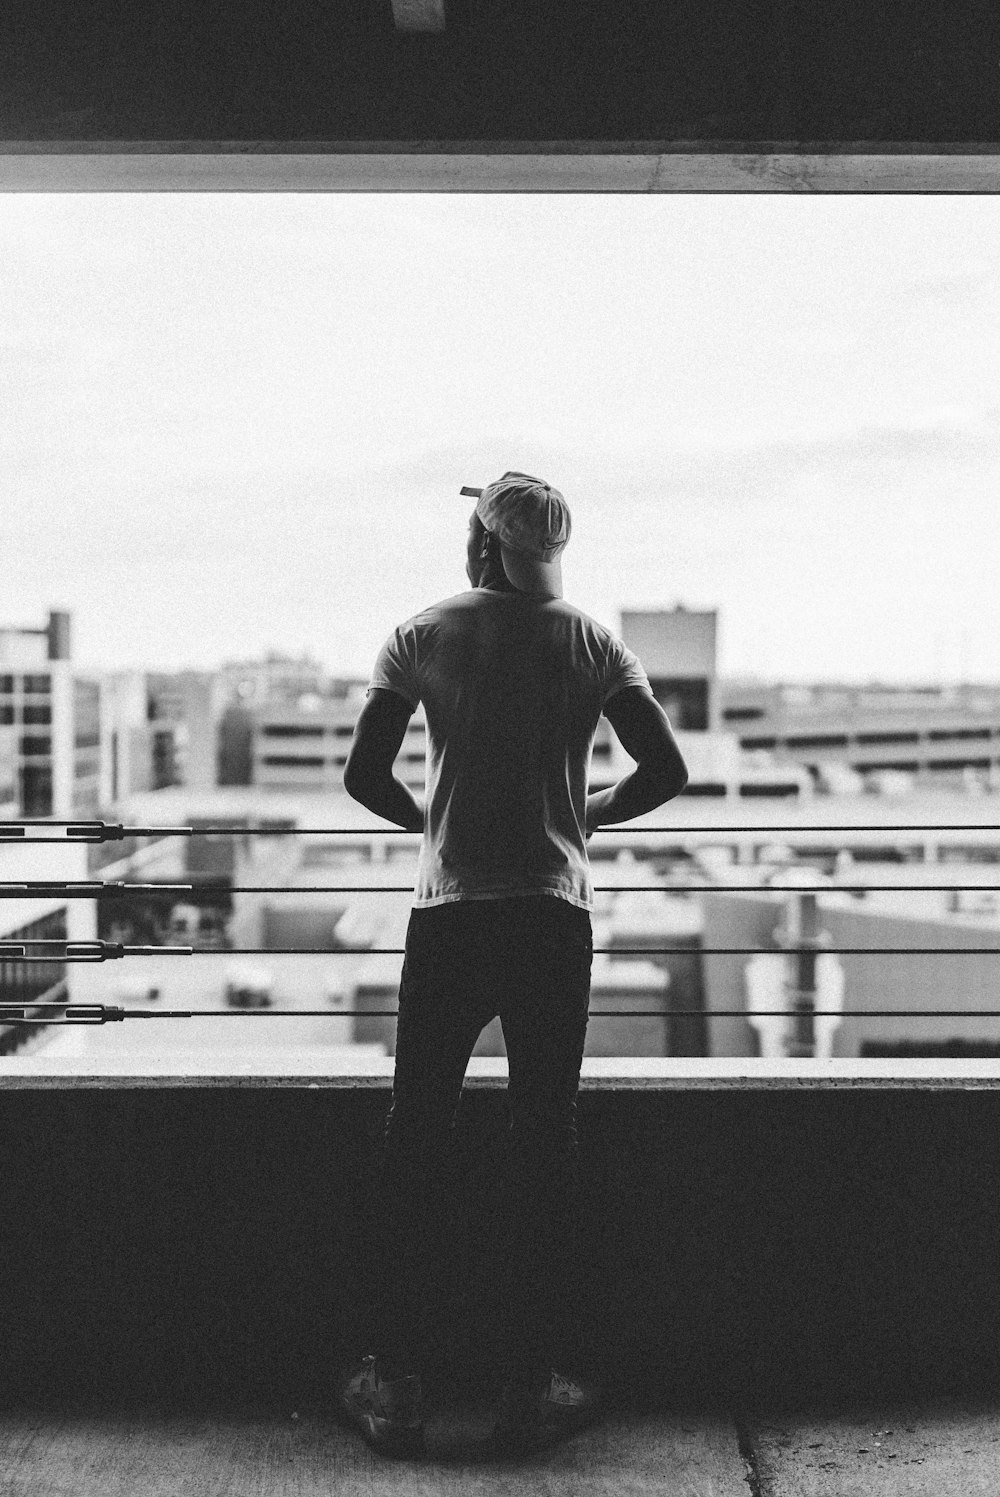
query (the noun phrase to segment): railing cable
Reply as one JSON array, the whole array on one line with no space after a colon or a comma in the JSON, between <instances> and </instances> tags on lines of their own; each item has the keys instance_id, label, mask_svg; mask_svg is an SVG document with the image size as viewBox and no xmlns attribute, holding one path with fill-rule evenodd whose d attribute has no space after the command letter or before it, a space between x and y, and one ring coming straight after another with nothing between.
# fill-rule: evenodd
<instances>
[{"instance_id":1,"label":"railing cable","mask_svg":"<svg viewBox=\"0 0 1000 1497\"><path fill-rule=\"evenodd\" d=\"M225 1008L187 1009L137 1009L104 1003L80 1004L26 1000L15 1004L0 1004L0 1024L15 1023L58 1025L64 1023L100 1024L128 1019L222 1018L346 1018L361 1019L398 1016L398 1009L287 1009L267 1008L245 1009ZM681 1017L714 1018L802 1017L803 1008L784 1009L590 1009L588 1019L631 1018L673 1019ZM1000 1009L945 1010L890 1009L886 1010L808 1009L811 1017L858 1018L1000 1018ZM57 1009L68 1018L42 1019L27 1016L41 1007Z\"/></svg>"},{"instance_id":2,"label":"railing cable","mask_svg":"<svg viewBox=\"0 0 1000 1497\"><path fill-rule=\"evenodd\" d=\"M170 884L117 881L32 881L0 883L0 900L48 897L71 898L114 898L132 894L210 895L227 894L414 893L414 884L385 885L381 884L343 885L231 885L226 883ZM819 885L719 884L679 884L662 882L650 884L593 884L593 892L730 893L762 894L812 893L937 892L1000 892L1000 884L849 884L839 883Z\"/></svg>"},{"instance_id":3,"label":"railing cable","mask_svg":"<svg viewBox=\"0 0 1000 1497\"><path fill-rule=\"evenodd\" d=\"M370 827L176 826L131 826L100 821L67 821L41 819L24 821L0 821L0 842L15 841L21 844L36 842L74 842L105 843L140 837L199 836L289 836L311 835L363 837L392 835L421 836L422 832L396 826ZM594 834L672 834L679 837L707 834L717 835L815 833L946 832L1000 832L1000 823L952 824L775 825L760 826L736 824L717 826L635 826L629 823L619 823L596 828ZM25 828L62 829L63 836L41 835Z\"/></svg>"},{"instance_id":4,"label":"railing cable","mask_svg":"<svg viewBox=\"0 0 1000 1497\"><path fill-rule=\"evenodd\" d=\"M265 957L282 956L405 955L405 948L347 946L335 947L206 947L131 945L104 940L64 941L22 938L16 941L0 941L0 961L60 962L64 963L87 962L97 963L133 956L258 956ZM791 941L780 946L780 953L789 954L801 951L842 955L935 955L939 956L1000 955L1000 945L987 947L853 947ZM641 955L742 955L776 954L778 947L734 947L677 946L653 947L616 945L609 947L593 947L593 953L633 957ZM28 947L63 947L60 953L35 955L29 953Z\"/></svg>"}]
</instances>

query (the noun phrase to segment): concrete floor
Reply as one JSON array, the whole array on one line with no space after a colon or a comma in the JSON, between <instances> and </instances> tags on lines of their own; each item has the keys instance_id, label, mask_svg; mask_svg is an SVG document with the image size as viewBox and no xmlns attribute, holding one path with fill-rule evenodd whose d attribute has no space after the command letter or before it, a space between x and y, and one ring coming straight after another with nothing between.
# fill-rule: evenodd
<instances>
[{"instance_id":1,"label":"concrete floor","mask_svg":"<svg viewBox=\"0 0 1000 1497\"><path fill-rule=\"evenodd\" d=\"M1000 1403L994 1400L977 1406L969 1402L899 1403L821 1411L772 1419L748 1420L742 1430L750 1459L750 1488L755 1497L893 1497L963 1497L967 1494L997 1494L1000 1490Z\"/></svg>"},{"instance_id":2,"label":"concrete floor","mask_svg":"<svg viewBox=\"0 0 1000 1497\"><path fill-rule=\"evenodd\" d=\"M675 1493L682 1497L747 1497L744 1466L731 1425L723 1418L617 1414L538 1455L516 1461L499 1459L490 1448L490 1406L452 1406L436 1411L426 1427L427 1455L419 1460L396 1460L374 1454L355 1431L310 1413L262 1416L145 1413L98 1414L6 1413L0 1420L0 1492L5 1497L330 1497L384 1497L450 1494L454 1497L496 1497L521 1491L563 1497L624 1497L628 1494Z\"/></svg>"},{"instance_id":3,"label":"concrete floor","mask_svg":"<svg viewBox=\"0 0 1000 1497\"><path fill-rule=\"evenodd\" d=\"M163 1412L6 1412L0 1420L0 1492L5 1497L265 1497L310 1497L335 1491L345 1497L438 1494L484 1497L519 1491L569 1497L616 1497L652 1493L681 1497L848 1497L996 1494L1000 1487L1000 1404L890 1404L776 1417L609 1411L602 1421L532 1458L500 1461L489 1445L490 1406L450 1401L434 1409L427 1426L427 1455L419 1460L395 1460L375 1455L354 1431L314 1412L210 1414Z\"/></svg>"}]
</instances>

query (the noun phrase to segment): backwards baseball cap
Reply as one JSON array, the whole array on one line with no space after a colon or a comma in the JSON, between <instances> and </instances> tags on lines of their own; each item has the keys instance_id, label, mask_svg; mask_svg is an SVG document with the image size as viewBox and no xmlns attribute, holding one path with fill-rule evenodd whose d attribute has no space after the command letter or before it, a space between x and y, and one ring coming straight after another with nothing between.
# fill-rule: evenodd
<instances>
[{"instance_id":1,"label":"backwards baseball cap","mask_svg":"<svg viewBox=\"0 0 1000 1497\"><path fill-rule=\"evenodd\" d=\"M541 479L519 472L509 471L484 489L462 487L461 494L477 497L476 513L485 529L499 537L504 571L513 585L523 591L562 596L561 553L571 536L570 511L562 493Z\"/></svg>"}]
</instances>

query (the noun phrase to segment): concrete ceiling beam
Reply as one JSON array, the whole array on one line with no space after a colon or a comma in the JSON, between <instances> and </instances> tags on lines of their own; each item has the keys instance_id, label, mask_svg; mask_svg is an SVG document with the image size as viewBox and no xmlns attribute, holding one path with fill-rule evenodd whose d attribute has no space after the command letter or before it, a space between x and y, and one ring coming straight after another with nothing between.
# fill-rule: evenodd
<instances>
[{"instance_id":1,"label":"concrete ceiling beam","mask_svg":"<svg viewBox=\"0 0 1000 1497\"><path fill-rule=\"evenodd\" d=\"M773 192L924 192L995 193L1000 191L1000 144L968 150L951 146L887 149L873 146L861 150L778 146L740 150L640 148L620 152L587 144L485 149L470 145L410 150L396 146L360 147L331 142L241 144L181 142L146 143L0 142L0 192L132 191L501 192L608 192L612 193Z\"/></svg>"}]
</instances>

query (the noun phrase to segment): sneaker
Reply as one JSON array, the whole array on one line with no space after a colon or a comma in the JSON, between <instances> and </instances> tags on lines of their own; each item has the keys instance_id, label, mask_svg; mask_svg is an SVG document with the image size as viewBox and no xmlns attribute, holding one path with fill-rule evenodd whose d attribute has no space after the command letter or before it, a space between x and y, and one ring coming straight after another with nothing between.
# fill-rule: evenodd
<instances>
[{"instance_id":1,"label":"sneaker","mask_svg":"<svg viewBox=\"0 0 1000 1497\"><path fill-rule=\"evenodd\" d=\"M360 1432L372 1447L383 1453L406 1456L421 1454L424 1449L424 1421L421 1379L417 1374L388 1379L382 1376L375 1356L366 1356L355 1369L345 1371L339 1380L338 1395L339 1409Z\"/></svg>"},{"instance_id":2,"label":"sneaker","mask_svg":"<svg viewBox=\"0 0 1000 1497\"><path fill-rule=\"evenodd\" d=\"M503 1385L498 1405L494 1429L494 1442L503 1453L520 1454L533 1450L562 1435L572 1433L594 1417L600 1402L599 1390L594 1386L580 1383L550 1369L527 1378L507 1380Z\"/></svg>"}]
</instances>

